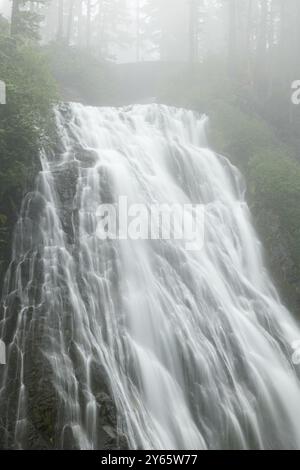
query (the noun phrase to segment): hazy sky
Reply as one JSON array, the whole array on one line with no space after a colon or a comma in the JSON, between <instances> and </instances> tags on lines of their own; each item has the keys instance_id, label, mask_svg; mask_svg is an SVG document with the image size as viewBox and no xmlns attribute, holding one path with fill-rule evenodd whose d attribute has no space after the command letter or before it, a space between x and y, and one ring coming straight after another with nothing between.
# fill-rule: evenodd
<instances>
[{"instance_id":1,"label":"hazy sky","mask_svg":"<svg viewBox=\"0 0 300 470\"><path fill-rule=\"evenodd\" d=\"M7 17L8 15L9 17L11 6L11 1L9 0L0 0L0 14L1 14Z\"/></svg>"}]
</instances>

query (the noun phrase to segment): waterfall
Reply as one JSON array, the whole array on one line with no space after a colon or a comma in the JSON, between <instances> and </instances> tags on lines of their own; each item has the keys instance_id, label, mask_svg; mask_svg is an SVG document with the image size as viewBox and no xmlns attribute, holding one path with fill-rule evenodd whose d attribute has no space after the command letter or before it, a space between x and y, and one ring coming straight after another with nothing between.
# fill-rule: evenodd
<instances>
[{"instance_id":1,"label":"waterfall","mask_svg":"<svg viewBox=\"0 0 300 470\"><path fill-rule=\"evenodd\" d=\"M41 154L41 166L34 192L26 195L15 231L12 259L5 281L1 310L0 337L6 345L7 365L0 368L0 445L11 448L68 448L95 449L103 447L142 449L300 449L300 395L299 370L292 360L293 342L300 339L299 328L281 302L264 264L262 248L253 228L245 197L245 185L239 171L226 159L208 148L205 136L206 118L194 112L160 105L138 105L121 109L85 107L79 103L60 106L56 111L58 142L54 149ZM204 239L197 249L189 250L182 239L99 239L97 210L101 204L116 204L120 196L126 196L130 204L197 204L204 208Z\"/></svg>"}]
</instances>

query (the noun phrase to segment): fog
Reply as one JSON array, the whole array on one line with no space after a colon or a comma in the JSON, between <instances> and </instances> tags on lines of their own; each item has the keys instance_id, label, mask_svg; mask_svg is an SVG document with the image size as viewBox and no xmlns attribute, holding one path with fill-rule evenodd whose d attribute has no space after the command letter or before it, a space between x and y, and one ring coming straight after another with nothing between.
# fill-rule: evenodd
<instances>
[{"instance_id":1,"label":"fog","mask_svg":"<svg viewBox=\"0 0 300 470\"><path fill-rule=\"evenodd\" d=\"M2 15L6 18L10 18L11 12L11 1L9 0L0 0L0 14Z\"/></svg>"},{"instance_id":2,"label":"fog","mask_svg":"<svg viewBox=\"0 0 300 470\"><path fill-rule=\"evenodd\" d=\"M64 40L69 44L83 47L88 46L96 56L119 62L141 60L188 60L191 54L191 48L195 49L193 53L200 59L207 53L211 53L220 49L224 43L226 32L225 24L227 15L223 11L223 4L218 0L203 1L175 0L66 0L46 0L35 2L19 2L20 10L33 12L39 15L41 20L39 28L40 40L44 43L48 43L59 38ZM0 14L7 18L11 16L12 0L0 0ZM191 32L195 37L191 39Z\"/></svg>"},{"instance_id":3,"label":"fog","mask_svg":"<svg viewBox=\"0 0 300 470\"><path fill-rule=\"evenodd\" d=\"M300 327L300 0L0 0L0 449L300 449Z\"/></svg>"},{"instance_id":4,"label":"fog","mask_svg":"<svg viewBox=\"0 0 300 470\"><path fill-rule=\"evenodd\" d=\"M70 45L88 48L95 56L118 62L142 60L186 60L200 61L208 55L226 53L226 48L231 48L231 52L242 59L249 58L255 51L264 54L279 43L280 38L290 40L292 36L298 37L299 2L295 0L166 0L46 0L34 1L0 0L0 11L5 17L9 17L12 4L18 5L18 9L39 15L39 31L41 43L47 43L59 39ZM286 33L287 38L282 37Z\"/></svg>"}]
</instances>

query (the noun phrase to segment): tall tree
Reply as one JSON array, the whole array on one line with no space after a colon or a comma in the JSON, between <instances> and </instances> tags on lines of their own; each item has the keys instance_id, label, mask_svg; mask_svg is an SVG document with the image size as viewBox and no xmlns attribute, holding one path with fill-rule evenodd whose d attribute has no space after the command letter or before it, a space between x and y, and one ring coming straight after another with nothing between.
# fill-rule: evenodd
<instances>
[{"instance_id":1,"label":"tall tree","mask_svg":"<svg viewBox=\"0 0 300 470\"><path fill-rule=\"evenodd\" d=\"M91 0L86 0L87 13L86 24L86 45L88 49L90 47L92 31L91 32L92 18L92 5Z\"/></svg>"},{"instance_id":2,"label":"tall tree","mask_svg":"<svg viewBox=\"0 0 300 470\"><path fill-rule=\"evenodd\" d=\"M11 27L11 36L22 36L31 39L37 40L39 37L39 25L42 19L38 9L35 9L33 3L28 0L12 0ZM36 0L35 5L44 5L47 0Z\"/></svg>"},{"instance_id":3,"label":"tall tree","mask_svg":"<svg viewBox=\"0 0 300 470\"><path fill-rule=\"evenodd\" d=\"M161 60L167 61L170 60L186 60L188 56L189 32L189 2L177 0L147 0L143 8L145 19L143 32L144 42L151 45L152 49L157 51Z\"/></svg>"},{"instance_id":4,"label":"tall tree","mask_svg":"<svg viewBox=\"0 0 300 470\"><path fill-rule=\"evenodd\" d=\"M58 22L57 35L57 39L62 39L64 35L64 0L58 0Z\"/></svg>"},{"instance_id":5,"label":"tall tree","mask_svg":"<svg viewBox=\"0 0 300 470\"><path fill-rule=\"evenodd\" d=\"M142 15L141 8L141 0L136 0L136 8L135 6L136 12L136 58L137 62L139 62L141 58L141 45L142 47L141 41L142 43L141 34L141 13Z\"/></svg>"},{"instance_id":6,"label":"tall tree","mask_svg":"<svg viewBox=\"0 0 300 470\"><path fill-rule=\"evenodd\" d=\"M20 0L12 0L12 4L11 23L11 35L13 36L17 35L18 31L19 22L20 8Z\"/></svg>"},{"instance_id":7,"label":"tall tree","mask_svg":"<svg viewBox=\"0 0 300 470\"><path fill-rule=\"evenodd\" d=\"M255 80L257 91L260 95L265 95L267 91L267 74L268 66L267 68L268 56L268 31L269 9L268 11L269 4L268 0L259 0L259 17L257 38L256 59Z\"/></svg>"},{"instance_id":8,"label":"tall tree","mask_svg":"<svg viewBox=\"0 0 300 470\"><path fill-rule=\"evenodd\" d=\"M111 58L116 54L116 50L124 47L127 47L131 39L128 29L128 24L130 20L128 13L127 4L126 0L98 0L94 7L96 7L93 14L93 28L95 32L95 37L93 43L93 47L95 52L102 57Z\"/></svg>"},{"instance_id":9,"label":"tall tree","mask_svg":"<svg viewBox=\"0 0 300 470\"><path fill-rule=\"evenodd\" d=\"M228 23L229 27L228 50L228 57L229 71L231 76L235 76L237 71L237 60L238 56L237 45L237 0L228 0L228 13L229 19Z\"/></svg>"},{"instance_id":10,"label":"tall tree","mask_svg":"<svg viewBox=\"0 0 300 470\"><path fill-rule=\"evenodd\" d=\"M72 30L74 19L74 14L75 0L69 0L69 5L68 20L67 25L66 40L67 44L70 44L72 32Z\"/></svg>"},{"instance_id":11,"label":"tall tree","mask_svg":"<svg viewBox=\"0 0 300 470\"><path fill-rule=\"evenodd\" d=\"M200 37L201 27L204 21L203 14L204 16L204 4L203 0L189 0L189 59L192 64L199 59L199 41Z\"/></svg>"}]
</instances>

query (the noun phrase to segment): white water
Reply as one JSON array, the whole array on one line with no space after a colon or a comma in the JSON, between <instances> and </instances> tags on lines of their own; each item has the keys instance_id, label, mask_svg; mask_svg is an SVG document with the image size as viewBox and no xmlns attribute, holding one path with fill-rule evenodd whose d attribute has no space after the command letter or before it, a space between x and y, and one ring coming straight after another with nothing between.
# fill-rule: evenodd
<instances>
[{"instance_id":1,"label":"white water","mask_svg":"<svg viewBox=\"0 0 300 470\"><path fill-rule=\"evenodd\" d=\"M92 449L98 447L99 427L97 394L90 378L95 364L102 364L108 374L111 390L118 409L118 427L125 432L131 448L162 449L197 449L300 448L300 385L291 358L291 343L300 338L299 330L282 304L264 267L260 244L252 227L248 208L244 200L244 183L238 171L224 158L215 154L206 147L205 130L206 120L189 111L155 105L137 106L124 109L98 109L72 103L68 112L56 112L62 146L60 155L42 158L43 169L38 178L36 193L27 197L17 229L14 250L14 265L19 267L30 251L29 282L24 286L20 269L8 273L6 288L9 295L11 282L21 299L21 309L8 352L18 349L18 387L14 434L17 447L23 447L27 431L25 369L26 329L30 328L23 314L34 304L33 317L37 323L41 305L47 305L43 316L44 336L41 353L48 360L53 375L51 380L59 397L60 422L55 446L63 447L63 427L69 424L79 448ZM186 251L184 240L122 241L100 241L95 233L97 223L96 212L100 202L115 202L120 195L126 195L131 203L197 203L205 206L205 239L203 248L196 252ZM42 259L42 298L32 300L29 291L36 275L34 264L39 253ZM32 222L32 200L41 200L36 223ZM9 308L7 296L4 300L4 319L0 324L5 332ZM0 395L6 396L7 374L3 377ZM72 187L69 176L73 167L79 170ZM52 329L53 320L58 327Z\"/></svg>"}]
</instances>

